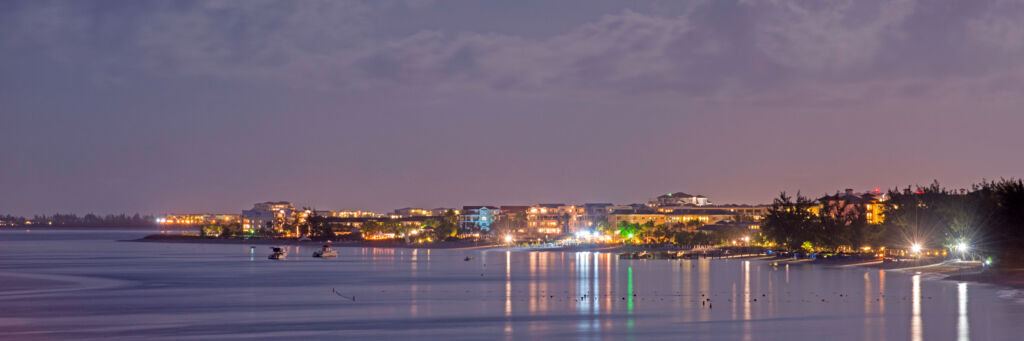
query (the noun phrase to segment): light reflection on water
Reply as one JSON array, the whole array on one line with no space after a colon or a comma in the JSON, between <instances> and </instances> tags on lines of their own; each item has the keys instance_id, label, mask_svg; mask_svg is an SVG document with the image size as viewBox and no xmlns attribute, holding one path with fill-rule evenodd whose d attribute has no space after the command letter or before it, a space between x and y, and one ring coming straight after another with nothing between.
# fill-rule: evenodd
<instances>
[{"instance_id":1,"label":"light reflection on water","mask_svg":"<svg viewBox=\"0 0 1024 341\"><path fill-rule=\"evenodd\" d=\"M911 341L919 341L923 340L923 333L921 313L921 302L920 275L912 275L912 291L911 295L912 299L911 326Z\"/></svg>"},{"instance_id":2,"label":"light reflection on water","mask_svg":"<svg viewBox=\"0 0 1024 341\"><path fill-rule=\"evenodd\" d=\"M967 308L968 304L967 283L957 283L957 290L958 311L957 328L957 341L965 341L970 339L969 332L969 324Z\"/></svg>"},{"instance_id":3,"label":"light reflection on water","mask_svg":"<svg viewBox=\"0 0 1024 341\"><path fill-rule=\"evenodd\" d=\"M369 339L608 339L785 340L806 339L853 340L999 340L1019 337L1024 310L1020 304L998 298L993 287L929 280L916 275L857 268L840 269L797 264L780 266L753 260L623 260L609 253L352 248L339 247L338 259L314 259L305 254L316 248L292 246L287 261L267 261L268 246L184 244L120 243L111 240L128 239L118 234L101 238L94 234L50 236L41 232L15 238L0 231L6 257L0 266L0 339L77 339L102 338L197 339L244 335L245 339ZM331 293L333 289L358 301L343 300Z\"/></svg>"}]
</instances>

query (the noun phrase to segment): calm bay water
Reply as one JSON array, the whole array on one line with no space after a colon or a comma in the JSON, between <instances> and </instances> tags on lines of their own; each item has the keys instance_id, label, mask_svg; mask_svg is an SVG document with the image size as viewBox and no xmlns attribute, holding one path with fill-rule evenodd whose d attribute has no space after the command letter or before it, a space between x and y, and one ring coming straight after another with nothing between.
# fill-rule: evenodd
<instances>
[{"instance_id":1,"label":"calm bay water","mask_svg":"<svg viewBox=\"0 0 1024 341\"><path fill-rule=\"evenodd\" d=\"M988 285L935 280L912 274L866 269L796 265L772 267L768 262L737 260L619 260L613 253L341 248L338 259L311 259L312 247L290 247L287 261L268 261L269 247L242 245L147 243L117 242L146 235L145 231L44 231L6 230L0 234L0 339L24 340L147 339L188 340L217 339L358 339L487 340L552 339L612 340L680 339L705 340L1019 340L1024 334L1024 305L1012 290Z\"/></svg>"}]
</instances>

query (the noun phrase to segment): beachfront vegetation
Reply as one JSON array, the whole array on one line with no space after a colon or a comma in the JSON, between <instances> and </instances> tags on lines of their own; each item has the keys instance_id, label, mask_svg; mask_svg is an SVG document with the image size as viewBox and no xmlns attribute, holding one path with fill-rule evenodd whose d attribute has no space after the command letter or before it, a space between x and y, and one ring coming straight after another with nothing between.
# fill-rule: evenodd
<instances>
[{"instance_id":1,"label":"beachfront vegetation","mask_svg":"<svg viewBox=\"0 0 1024 341\"><path fill-rule=\"evenodd\" d=\"M227 224L216 224L200 226L199 233L201 237L214 238L234 238L243 236L243 229L240 223L231 223Z\"/></svg>"},{"instance_id":2,"label":"beachfront vegetation","mask_svg":"<svg viewBox=\"0 0 1024 341\"><path fill-rule=\"evenodd\" d=\"M1020 251L1024 249L1024 181L1013 179L996 181L985 181L972 185L970 189L947 189L936 182L928 186L891 190L887 193L885 226L888 230L886 242L895 245L904 245L915 243L928 247L953 250L962 243L974 251L994 255L1017 262L1024 261Z\"/></svg>"},{"instance_id":3,"label":"beachfront vegetation","mask_svg":"<svg viewBox=\"0 0 1024 341\"><path fill-rule=\"evenodd\" d=\"M746 238L745 242L758 239L758 235L743 227L733 227L721 228L707 232L699 232L695 230L702 224L697 221L673 224L656 224L651 221L638 224L625 221L620 221L615 230L611 231L616 237L629 243L633 243L655 245L672 244L693 246L694 245L705 245L728 244L740 241Z\"/></svg>"},{"instance_id":4,"label":"beachfront vegetation","mask_svg":"<svg viewBox=\"0 0 1024 341\"><path fill-rule=\"evenodd\" d=\"M911 245L918 245L925 249L954 251L962 247L961 251L969 250L975 254L1001 255L1003 259L1014 258L1018 262L1024 260L1019 250L1024 249L1024 181L1011 179L995 181L984 181L967 189L947 189L936 182L930 185L889 190L886 195L884 223L877 225L867 224L865 207L833 202L818 203L798 193L795 198L783 192L774 202L762 225L764 235L767 239L790 249L836 250L847 249L857 250L863 247L909 249Z\"/></svg>"}]
</instances>

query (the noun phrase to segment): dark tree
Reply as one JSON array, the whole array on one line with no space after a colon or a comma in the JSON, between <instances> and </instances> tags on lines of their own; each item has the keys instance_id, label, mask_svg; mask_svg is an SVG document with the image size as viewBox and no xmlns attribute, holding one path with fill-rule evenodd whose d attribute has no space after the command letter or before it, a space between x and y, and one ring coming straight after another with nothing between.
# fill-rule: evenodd
<instances>
[{"instance_id":1,"label":"dark tree","mask_svg":"<svg viewBox=\"0 0 1024 341\"><path fill-rule=\"evenodd\" d=\"M783 191L779 197L775 199L763 223L763 233L770 239L791 249L796 249L806 241L812 241L816 237L814 231L818 223L814 210L816 206L812 200L803 196L798 192L795 201Z\"/></svg>"}]
</instances>

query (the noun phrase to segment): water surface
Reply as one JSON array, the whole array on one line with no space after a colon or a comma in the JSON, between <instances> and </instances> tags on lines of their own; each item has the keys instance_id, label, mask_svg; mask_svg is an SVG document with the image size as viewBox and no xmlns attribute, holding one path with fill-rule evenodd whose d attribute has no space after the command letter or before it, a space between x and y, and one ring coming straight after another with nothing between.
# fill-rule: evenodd
<instances>
[{"instance_id":1,"label":"water surface","mask_svg":"<svg viewBox=\"0 0 1024 341\"><path fill-rule=\"evenodd\" d=\"M0 339L35 340L140 339L191 340L218 339L319 339L508 340L537 339L620 340L680 339L701 340L1016 340L1024 331L1024 304L1007 297L1014 293L995 286L928 279L919 275L859 268L832 268L808 265L772 266L766 262L741 260L619 260L613 254L598 253L358 248L341 248L338 259L311 259L312 247L290 247L287 261L267 261L268 246L117 242L146 235L141 231L46 231L0 230Z\"/></svg>"}]
</instances>

